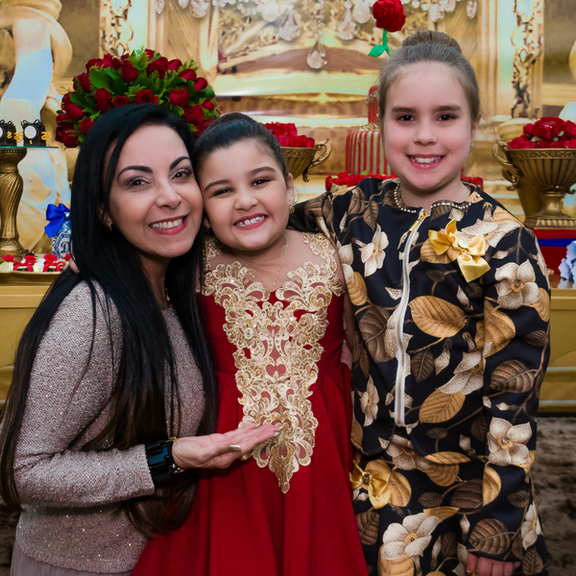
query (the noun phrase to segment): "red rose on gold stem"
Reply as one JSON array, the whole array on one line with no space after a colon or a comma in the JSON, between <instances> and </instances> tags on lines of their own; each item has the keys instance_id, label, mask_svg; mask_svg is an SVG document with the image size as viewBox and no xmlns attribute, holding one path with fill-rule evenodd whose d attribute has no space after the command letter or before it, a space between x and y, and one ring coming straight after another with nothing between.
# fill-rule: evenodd
<instances>
[{"instance_id":1,"label":"red rose on gold stem","mask_svg":"<svg viewBox=\"0 0 576 576\"><path fill-rule=\"evenodd\" d=\"M406 18L404 12L402 4L400 0L377 0L374 4L372 8L373 15L376 20L376 25L378 28L382 28L390 32L396 32L401 30L405 23Z\"/></svg>"}]
</instances>

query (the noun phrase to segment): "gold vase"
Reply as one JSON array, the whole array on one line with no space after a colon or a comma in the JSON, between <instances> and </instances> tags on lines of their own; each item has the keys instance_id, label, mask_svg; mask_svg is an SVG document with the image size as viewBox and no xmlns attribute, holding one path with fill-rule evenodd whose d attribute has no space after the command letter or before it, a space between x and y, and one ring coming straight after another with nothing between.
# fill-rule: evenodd
<instances>
[{"instance_id":1,"label":"gold vase","mask_svg":"<svg viewBox=\"0 0 576 576\"><path fill-rule=\"evenodd\" d=\"M331 147L327 139L325 141L318 143L313 148L297 147L286 147L282 146L282 151L288 166L289 171L295 179L302 175L304 181L309 182L309 171L327 159L331 153ZM315 159L316 152L320 152L319 156Z\"/></svg>"},{"instance_id":2,"label":"gold vase","mask_svg":"<svg viewBox=\"0 0 576 576\"><path fill-rule=\"evenodd\" d=\"M497 142L494 147L494 155L502 165L503 176L512 183L507 189L514 190L517 186L522 176L531 183L535 194L539 194L541 202L540 209L534 213L526 213L525 224L530 228L576 228L576 219L568 215L563 209L564 196L570 192L570 188L576 181L576 150L563 148L539 149L512 149L503 142Z\"/></svg>"},{"instance_id":3,"label":"gold vase","mask_svg":"<svg viewBox=\"0 0 576 576\"><path fill-rule=\"evenodd\" d=\"M26 252L20 243L17 228L17 213L23 190L23 181L18 171L18 164L26 155L27 151L25 147L17 148L0 148L0 256L11 255L15 257L21 257Z\"/></svg>"}]
</instances>

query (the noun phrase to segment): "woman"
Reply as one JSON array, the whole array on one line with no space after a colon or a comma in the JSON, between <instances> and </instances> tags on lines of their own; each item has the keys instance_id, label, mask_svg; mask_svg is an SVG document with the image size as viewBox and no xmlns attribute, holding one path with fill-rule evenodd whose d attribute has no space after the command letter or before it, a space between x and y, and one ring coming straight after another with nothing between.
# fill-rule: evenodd
<instances>
[{"instance_id":1,"label":"woman","mask_svg":"<svg viewBox=\"0 0 576 576\"><path fill-rule=\"evenodd\" d=\"M65 272L59 277L27 327L18 350L0 436L0 496L12 509L22 509L13 557L12 575L129 574L150 535L179 526L188 515L194 494L194 478L187 474L172 475L189 468L224 467L275 433L275 426L253 427L197 438L193 435L210 433L215 427L215 396L211 361L191 287L196 284L203 238L197 238L202 218L202 199L191 168L192 138L187 123L154 104L117 108L102 116L91 129L78 156L72 188L71 222L73 247L79 274Z\"/></svg>"}]
</instances>

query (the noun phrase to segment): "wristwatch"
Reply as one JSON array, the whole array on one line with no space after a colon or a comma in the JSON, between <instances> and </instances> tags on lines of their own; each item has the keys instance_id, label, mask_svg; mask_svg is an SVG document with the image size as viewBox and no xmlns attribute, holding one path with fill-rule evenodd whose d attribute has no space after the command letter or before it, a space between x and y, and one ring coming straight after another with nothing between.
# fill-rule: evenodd
<instances>
[{"instance_id":1,"label":"wristwatch","mask_svg":"<svg viewBox=\"0 0 576 576\"><path fill-rule=\"evenodd\" d=\"M173 445L177 438L172 437L165 441L158 441L151 443L145 445L145 451L149 467L154 484L168 479L172 474L184 472L186 470L179 467L174 461L172 453Z\"/></svg>"}]
</instances>

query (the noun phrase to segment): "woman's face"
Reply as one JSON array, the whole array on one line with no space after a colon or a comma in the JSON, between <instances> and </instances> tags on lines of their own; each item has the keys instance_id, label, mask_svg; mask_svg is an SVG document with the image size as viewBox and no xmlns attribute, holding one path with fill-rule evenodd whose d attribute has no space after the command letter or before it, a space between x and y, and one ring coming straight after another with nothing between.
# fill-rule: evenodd
<instances>
[{"instance_id":1,"label":"woman's face","mask_svg":"<svg viewBox=\"0 0 576 576\"><path fill-rule=\"evenodd\" d=\"M294 197L293 181L292 176L285 180L281 168L271 152L267 152L264 145L253 139L246 139L238 142L227 148L221 148L214 151L204 160L198 174L198 178L204 198L206 222L212 229L216 237L236 254L262 252L285 242L285 230L289 216L289 206Z\"/></svg>"},{"instance_id":2,"label":"woman's face","mask_svg":"<svg viewBox=\"0 0 576 576\"><path fill-rule=\"evenodd\" d=\"M169 126L152 126L139 127L126 141L120 154L109 197L109 213L102 216L105 223L111 222L135 248L141 259L145 272L155 269L167 267L171 258L179 256L190 250L201 225L203 209L202 196L193 174L191 162L187 149L177 132Z\"/></svg>"}]
</instances>

